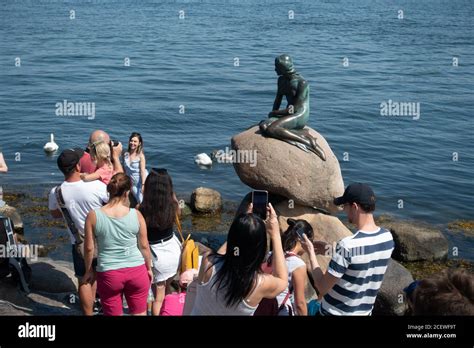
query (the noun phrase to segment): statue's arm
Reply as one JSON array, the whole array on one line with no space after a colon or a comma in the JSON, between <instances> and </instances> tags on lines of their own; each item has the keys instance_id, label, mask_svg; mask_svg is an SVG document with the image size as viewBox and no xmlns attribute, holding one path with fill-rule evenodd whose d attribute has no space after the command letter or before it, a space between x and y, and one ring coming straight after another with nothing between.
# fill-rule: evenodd
<instances>
[{"instance_id":1,"label":"statue's arm","mask_svg":"<svg viewBox=\"0 0 474 348\"><path fill-rule=\"evenodd\" d=\"M277 90L277 94L274 101L273 108L272 110L275 111L279 110L282 100L283 95L278 91Z\"/></svg>"},{"instance_id":2,"label":"statue's arm","mask_svg":"<svg viewBox=\"0 0 474 348\"><path fill-rule=\"evenodd\" d=\"M277 85L277 93L274 102L272 110L269 114L269 117L273 117L277 116L282 115L281 112L286 110L279 110L282 100L283 96L282 89L282 78L281 76L278 80Z\"/></svg>"},{"instance_id":3,"label":"statue's arm","mask_svg":"<svg viewBox=\"0 0 474 348\"><path fill-rule=\"evenodd\" d=\"M274 101L273 107L271 112L269 113L272 115L278 115L278 113L282 100L283 95L278 91Z\"/></svg>"}]
</instances>

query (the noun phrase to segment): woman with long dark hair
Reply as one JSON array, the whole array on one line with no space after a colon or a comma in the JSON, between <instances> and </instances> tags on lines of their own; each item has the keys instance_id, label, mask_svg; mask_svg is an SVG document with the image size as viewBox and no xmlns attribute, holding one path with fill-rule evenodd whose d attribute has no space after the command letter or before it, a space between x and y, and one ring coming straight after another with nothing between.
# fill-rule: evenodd
<instances>
[{"instance_id":1,"label":"woman with long dark hair","mask_svg":"<svg viewBox=\"0 0 474 348\"><path fill-rule=\"evenodd\" d=\"M181 244L174 233L173 228L177 214L180 214L180 210L176 196L173 190L172 180L166 169L157 169L153 168L149 174L145 182L143 200L138 209L143 215L146 222L149 242L152 253L153 269L154 276L152 285L154 296L154 301L152 305L152 315L159 315L162 303L165 296L166 284L171 282L172 278L176 275L180 260L181 250Z\"/></svg>"},{"instance_id":2,"label":"woman with long dark hair","mask_svg":"<svg viewBox=\"0 0 474 348\"><path fill-rule=\"evenodd\" d=\"M214 254L206 255L203 259L198 278L199 283L191 315L253 315L258 305L263 298L274 298L287 287L288 279L277 217L270 203L268 209L268 219L264 221L252 212L252 204L246 213L240 214L234 220L229 230L226 243ZM274 275L264 274L261 269L261 265L265 258L267 246L267 232L270 237L274 252Z\"/></svg>"}]
</instances>

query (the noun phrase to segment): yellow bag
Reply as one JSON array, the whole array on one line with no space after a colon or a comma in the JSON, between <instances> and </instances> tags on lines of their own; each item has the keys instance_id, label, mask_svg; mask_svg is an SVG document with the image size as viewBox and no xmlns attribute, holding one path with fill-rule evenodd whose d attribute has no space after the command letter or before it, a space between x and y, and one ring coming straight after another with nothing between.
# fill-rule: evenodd
<instances>
[{"instance_id":1,"label":"yellow bag","mask_svg":"<svg viewBox=\"0 0 474 348\"><path fill-rule=\"evenodd\" d=\"M182 273L189 269L194 269L198 270L199 264L199 250L195 243L193 239L190 239L190 233L185 241L183 237L180 221L178 216L176 216L176 225L182 241L181 263L180 266L180 273Z\"/></svg>"}]
</instances>

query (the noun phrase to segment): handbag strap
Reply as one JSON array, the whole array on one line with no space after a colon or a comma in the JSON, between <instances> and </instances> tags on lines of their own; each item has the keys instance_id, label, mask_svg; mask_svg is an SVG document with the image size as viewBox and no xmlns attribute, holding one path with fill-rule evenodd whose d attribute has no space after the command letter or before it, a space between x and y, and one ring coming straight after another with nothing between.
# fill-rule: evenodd
<instances>
[{"instance_id":1,"label":"handbag strap","mask_svg":"<svg viewBox=\"0 0 474 348\"><path fill-rule=\"evenodd\" d=\"M178 232L179 232L180 237L182 241L183 244L185 241L185 240L182 233L182 229L179 217L177 213L176 212L175 220Z\"/></svg>"},{"instance_id":2,"label":"handbag strap","mask_svg":"<svg viewBox=\"0 0 474 348\"><path fill-rule=\"evenodd\" d=\"M286 303L290 296L292 291L290 291L290 288L282 303L279 307L279 311L283 309Z\"/></svg>"},{"instance_id":3,"label":"handbag strap","mask_svg":"<svg viewBox=\"0 0 474 348\"><path fill-rule=\"evenodd\" d=\"M77 244L81 244L83 242L79 236L80 233L75 225L69 212L65 205L65 202L62 193L61 187L60 185L56 187L55 192L56 199L62 213L63 217L66 222L69 229L75 240L76 245Z\"/></svg>"}]
</instances>

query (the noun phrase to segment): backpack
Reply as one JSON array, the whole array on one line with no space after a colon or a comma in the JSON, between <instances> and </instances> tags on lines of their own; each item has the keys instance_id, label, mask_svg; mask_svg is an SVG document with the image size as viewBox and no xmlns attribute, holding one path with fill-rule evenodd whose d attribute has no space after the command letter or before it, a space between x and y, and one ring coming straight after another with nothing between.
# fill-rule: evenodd
<instances>
[{"instance_id":1,"label":"backpack","mask_svg":"<svg viewBox=\"0 0 474 348\"><path fill-rule=\"evenodd\" d=\"M8 218L0 215L0 245L5 257L0 257L0 279L6 277L11 274L14 281L20 288L23 292L30 293L29 284L31 280L31 269L24 257L18 256L20 249L18 247L14 238L13 225L12 221ZM11 257L7 255L13 255Z\"/></svg>"},{"instance_id":2,"label":"backpack","mask_svg":"<svg viewBox=\"0 0 474 348\"><path fill-rule=\"evenodd\" d=\"M287 294L279 307L277 298L270 298L272 299L264 298L262 299L253 315L256 316L277 316L280 311L284 308L290 296L293 291L293 287L291 283L290 283ZM264 273L271 274L272 272L271 259L270 257L267 261L262 264L262 269ZM293 316L292 307L288 306L289 316ZM292 256L297 256L293 253L286 253L285 258Z\"/></svg>"},{"instance_id":3,"label":"backpack","mask_svg":"<svg viewBox=\"0 0 474 348\"><path fill-rule=\"evenodd\" d=\"M199 250L194 241L189 234L185 240L183 237L181 224L178 216L176 216L176 225L182 241L182 247L180 267L180 273L182 273L189 269L199 269Z\"/></svg>"}]
</instances>

